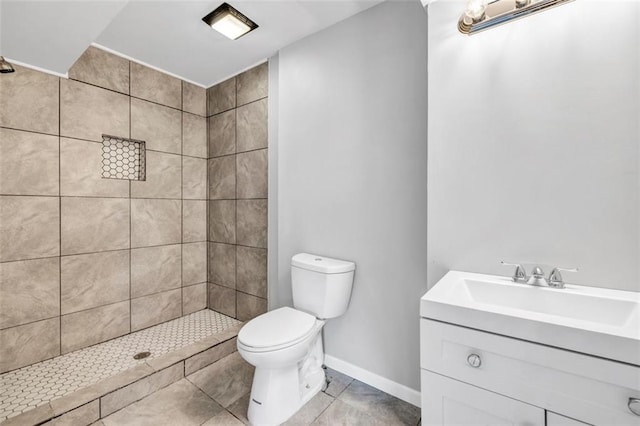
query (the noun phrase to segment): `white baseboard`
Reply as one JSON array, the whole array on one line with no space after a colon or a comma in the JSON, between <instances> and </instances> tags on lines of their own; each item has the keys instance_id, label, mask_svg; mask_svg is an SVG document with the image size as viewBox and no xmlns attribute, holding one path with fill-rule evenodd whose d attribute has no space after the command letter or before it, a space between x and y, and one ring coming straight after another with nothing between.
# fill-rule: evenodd
<instances>
[{"instance_id":1,"label":"white baseboard","mask_svg":"<svg viewBox=\"0 0 640 426\"><path fill-rule=\"evenodd\" d=\"M340 359L325 354L325 365L335 370L376 388L420 408L421 405L421 396L420 392L369 371Z\"/></svg>"}]
</instances>

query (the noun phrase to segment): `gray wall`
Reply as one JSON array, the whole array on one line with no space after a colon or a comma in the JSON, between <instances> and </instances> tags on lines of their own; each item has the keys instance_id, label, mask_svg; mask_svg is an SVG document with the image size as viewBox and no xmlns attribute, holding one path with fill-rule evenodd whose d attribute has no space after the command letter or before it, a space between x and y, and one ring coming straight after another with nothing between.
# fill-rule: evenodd
<instances>
[{"instance_id":1,"label":"gray wall","mask_svg":"<svg viewBox=\"0 0 640 426\"><path fill-rule=\"evenodd\" d=\"M272 134L278 134L277 145L272 143L269 150L277 149L277 178L271 178L271 185L277 184L277 206L272 201L270 228L274 228L273 208L277 209L277 272L270 263L271 307L291 304L290 261L292 255L303 251L356 261L357 270L349 311L342 317L328 322L325 329L326 353L414 389L419 389L418 304L420 296L426 291L426 200L427 159L426 14L417 1L384 3L281 50L277 67L272 64L272 85L278 85L277 98L272 97L270 107ZM279 66L279 79L273 78Z\"/></svg>"},{"instance_id":2,"label":"gray wall","mask_svg":"<svg viewBox=\"0 0 640 426\"><path fill-rule=\"evenodd\" d=\"M455 23L464 6L463 0L433 2L429 7L429 280L431 286L449 269L508 275L512 273L497 264L502 259L581 268L579 273L564 275L568 281L588 285L640 291L639 125L640 119L639 2L579 1L470 37L459 35Z\"/></svg>"}]
</instances>

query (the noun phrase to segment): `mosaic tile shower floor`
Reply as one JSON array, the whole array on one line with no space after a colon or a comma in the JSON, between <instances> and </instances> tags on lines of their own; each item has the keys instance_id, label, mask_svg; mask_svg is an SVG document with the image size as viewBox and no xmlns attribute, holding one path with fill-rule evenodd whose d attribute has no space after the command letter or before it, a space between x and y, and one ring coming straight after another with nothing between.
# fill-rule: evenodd
<instances>
[{"instance_id":1,"label":"mosaic tile shower floor","mask_svg":"<svg viewBox=\"0 0 640 426\"><path fill-rule=\"evenodd\" d=\"M235 319L210 310L204 310L96 345L0 375L0 421L13 417L38 406L126 370L146 361L192 344L204 338L223 331L240 323ZM135 360L132 355L149 350L151 354L147 359Z\"/></svg>"}]
</instances>

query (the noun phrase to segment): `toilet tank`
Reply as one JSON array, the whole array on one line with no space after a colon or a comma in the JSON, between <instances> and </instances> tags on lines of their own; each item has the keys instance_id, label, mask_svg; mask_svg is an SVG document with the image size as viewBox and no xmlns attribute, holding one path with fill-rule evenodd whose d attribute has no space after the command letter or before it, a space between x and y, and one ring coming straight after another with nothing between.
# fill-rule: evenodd
<instances>
[{"instance_id":1,"label":"toilet tank","mask_svg":"<svg viewBox=\"0 0 640 426\"><path fill-rule=\"evenodd\" d=\"M293 256L291 266L293 301L294 307L311 314L321 319L329 319L343 315L348 306L351 294L355 269L355 263L306 253L301 253Z\"/></svg>"}]
</instances>

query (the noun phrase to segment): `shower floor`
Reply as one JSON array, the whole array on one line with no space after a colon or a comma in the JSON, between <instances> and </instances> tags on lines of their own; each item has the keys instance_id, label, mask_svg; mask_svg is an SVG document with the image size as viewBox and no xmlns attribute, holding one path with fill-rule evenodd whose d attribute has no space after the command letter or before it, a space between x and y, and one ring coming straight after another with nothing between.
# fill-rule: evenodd
<instances>
[{"instance_id":1,"label":"shower floor","mask_svg":"<svg viewBox=\"0 0 640 426\"><path fill-rule=\"evenodd\" d=\"M88 386L166 354L171 353L240 324L242 322L216 312L207 309L93 346L21 368L0 375L0 422L19 415L62 396L68 395ZM137 360L132 357L136 354L149 351L150 355L146 358Z\"/></svg>"}]
</instances>

